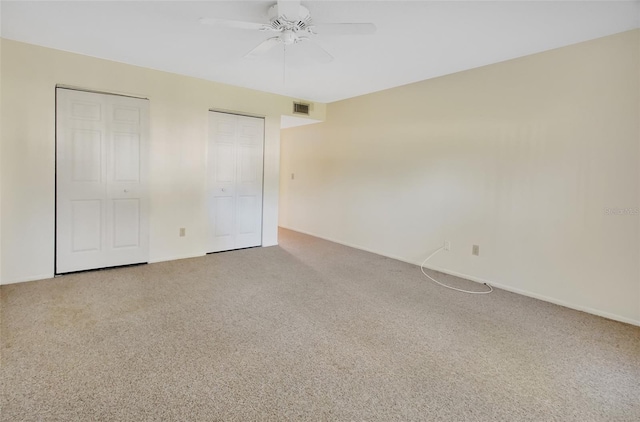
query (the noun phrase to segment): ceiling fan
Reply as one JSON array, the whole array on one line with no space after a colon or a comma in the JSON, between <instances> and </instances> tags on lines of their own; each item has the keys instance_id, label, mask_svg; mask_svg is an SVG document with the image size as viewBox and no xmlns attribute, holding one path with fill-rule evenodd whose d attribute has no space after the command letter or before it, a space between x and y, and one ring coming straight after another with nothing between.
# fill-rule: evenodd
<instances>
[{"instance_id":1,"label":"ceiling fan","mask_svg":"<svg viewBox=\"0 0 640 422\"><path fill-rule=\"evenodd\" d=\"M265 23L241 21L216 18L201 18L200 23L213 26L253 30L276 33L276 35L267 39L246 54L244 58L256 58L266 53L276 46L283 45L286 51L287 46L304 42L308 45L307 49L319 62L329 62L333 60L333 56L310 39L316 35L338 35L371 34L375 33L377 27L372 23L317 23L312 21L309 10L300 4L300 1L286 0L278 0L276 4L272 5L268 11L269 22Z\"/></svg>"}]
</instances>

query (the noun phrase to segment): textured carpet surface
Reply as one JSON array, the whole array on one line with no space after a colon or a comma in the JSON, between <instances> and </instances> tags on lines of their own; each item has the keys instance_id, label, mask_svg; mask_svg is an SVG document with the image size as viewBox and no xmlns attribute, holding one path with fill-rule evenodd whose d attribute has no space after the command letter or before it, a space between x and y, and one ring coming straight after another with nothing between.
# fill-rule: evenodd
<instances>
[{"instance_id":1,"label":"textured carpet surface","mask_svg":"<svg viewBox=\"0 0 640 422\"><path fill-rule=\"evenodd\" d=\"M499 290L489 295L468 295L445 289L427 280L417 267L282 229L280 246L215 254L204 257L133 267L75 274L47 280L1 287L2 421L535 421L640 421L640 328L619 323ZM468 288L482 289L476 284L437 273L443 281Z\"/></svg>"}]
</instances>

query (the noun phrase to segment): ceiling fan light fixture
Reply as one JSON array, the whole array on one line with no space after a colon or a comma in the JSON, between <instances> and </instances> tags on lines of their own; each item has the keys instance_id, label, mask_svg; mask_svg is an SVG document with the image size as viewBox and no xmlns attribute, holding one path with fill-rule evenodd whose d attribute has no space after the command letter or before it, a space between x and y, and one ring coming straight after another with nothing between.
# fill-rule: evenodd
<instances>
[{"instance_id":1,"label":"ceiling fan light fixture","mask_svg":"<svg viewBox=\"0 0 640 422\"><path fill-rule=\"evenodd\" d=\"M298 42L298 37L294 30L289 29L285 29L287 30L282 31L280 37L284 45L291 45L297 42Z\"/></svg>"}]
</instances>

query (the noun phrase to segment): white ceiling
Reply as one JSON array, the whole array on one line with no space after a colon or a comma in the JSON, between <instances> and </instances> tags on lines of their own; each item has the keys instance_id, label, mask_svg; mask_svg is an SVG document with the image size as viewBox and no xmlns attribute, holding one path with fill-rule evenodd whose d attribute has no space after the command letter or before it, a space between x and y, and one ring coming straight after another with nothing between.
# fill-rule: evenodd
<instances>
[{"instance_id":1,"label":"white ceiling","mask_svg":"<svg viewBox=\"0 0 640 422\"><path fill-rule=\"evenodd\" d=\"M375 35L317 36L313 39L336 58L332 63L316 63L305 55L304 44L289 47L285 70L281 46L258 60L243 59L243 55L272 34L240 29L223 29L199 24L199 18L204 17L257 21L266 21L266 12L272 1L147 1L135 2L113 1L75 1L67 2L1 1L1 37L78 53L319 102L330 102L563 46L640 27L640 1L499 1L495 2L475 1L303 1L315 22L374 22L379 30Z\"/></svg>"}]
</instances>

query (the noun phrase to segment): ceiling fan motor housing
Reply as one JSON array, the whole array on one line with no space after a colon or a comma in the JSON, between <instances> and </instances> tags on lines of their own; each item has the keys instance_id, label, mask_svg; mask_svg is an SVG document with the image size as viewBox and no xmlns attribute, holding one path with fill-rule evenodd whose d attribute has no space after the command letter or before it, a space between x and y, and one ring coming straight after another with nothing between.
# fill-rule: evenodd
<instances>
[{"instance_id":1,"label":"ceiling fan motor housing","mask_svg":"<svg viewBox=\"0 0 640 422\"><path fill-rule=\"evenodd\" d=\"M288 32L287 36L283 37L283 41L286 43L287 39L293 37L293 41L288 42L290 43L295 42L296 34L300 32L312 33L311 28L311 19L309 10L303 6L299 6L298 16L289 17L289 16L280 15L278 9L278 5L275 4L269 8L268 15L270 20L269 29L283 33Z\"/></svg>"}]
</instances>

